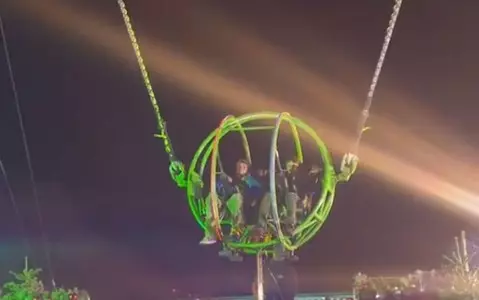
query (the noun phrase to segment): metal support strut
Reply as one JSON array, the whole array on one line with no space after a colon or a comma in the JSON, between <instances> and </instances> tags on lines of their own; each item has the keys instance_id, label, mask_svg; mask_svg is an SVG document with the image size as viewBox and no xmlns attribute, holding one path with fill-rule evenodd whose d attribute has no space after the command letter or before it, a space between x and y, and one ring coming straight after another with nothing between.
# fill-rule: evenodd
<instances>
[{"instance_id":1,"label":"metal support strut","mask_svg":"<svg viewBox=\"0 0 479 300\"><path fill-rule=\"evenodd\" d=\"M264 300L264 281L263 274L264 276L263 267L263 262L264 256L262 251L259 251L256 258L257 267L256 286L256 299L259 300Z\"/></svg>"}]
</instances>

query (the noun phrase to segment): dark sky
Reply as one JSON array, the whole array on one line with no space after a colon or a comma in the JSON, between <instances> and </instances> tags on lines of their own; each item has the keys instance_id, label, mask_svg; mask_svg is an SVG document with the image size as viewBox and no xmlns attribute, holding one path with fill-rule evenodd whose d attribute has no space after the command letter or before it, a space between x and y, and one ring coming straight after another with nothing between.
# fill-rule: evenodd
<instances>
[{"instance_id":1,"label":"dark sky","mask_svg":"<svg viewBox=\"0 0 479 300\"><path fill-rule=\"evenodd\" d=\"M1 10L4 20L41 203L45 231L49 236L56 281L67 286L78 285L90 289L97 299L132 299L133 295L141 295L142 299L153 299L156 292L173 288L210 293L230 293L248 289L250 261L239 265L222 261L216 255L216 250L197 246L201 233L189 212L185 196L169 178L167 160L160 142L154 139L155 120L144 88L136 68L92 51L60 34L53 34L40 24L3 5ZM360 170L352 182L340 187L333 210L324 228L314 240L300 251L301 260L298 266L304 290L328 290L347 286L353 273L362 270L383 271L438 267L453 235L467 225L461 218L425 205L409 192L393 188ZM391 9L390 1L368 0L318 1L202 1L202 5L189 1L130 1L132 16L138 26L155 38L187 48L202 38L188 35L179 16L190 10L212 8L234 22L247 25L267 40L282 47L308 65L315 67L329 62L329 75L350 86L360 103L366 93ZM477 87L479 46L475 37L478 26L474 13L479 8L475 0L461 0L461 6L445 0L405 1L384 73L386 80L393 81L419 99L431 110L460 131L469 142L477 144ZM22 234L3 181L0 181L0 268L3 277L8 269L18 268L25 253L21 244L22 235L30 237L30 242L36 245L30 255L35 264L46 269L45 254L38 241L41 231L35 209L15 106L3 53L0 68L0 154L10 178L26 229ZM212 130L227 112L200 105L197 97L154 77L153 81L178 154L187 162L204 136ZM348 74L335 73L335 66L328 58L338 51L368 67L355 82L348 82ZM83 1L68 1L95 11L121 29L121 17L115 2ZM387 99L380 99L379 107L387 107ZM218 64L226 63L218 56ZM110 286L122 287L118 291Z\"/></svg>"}]
</instances>

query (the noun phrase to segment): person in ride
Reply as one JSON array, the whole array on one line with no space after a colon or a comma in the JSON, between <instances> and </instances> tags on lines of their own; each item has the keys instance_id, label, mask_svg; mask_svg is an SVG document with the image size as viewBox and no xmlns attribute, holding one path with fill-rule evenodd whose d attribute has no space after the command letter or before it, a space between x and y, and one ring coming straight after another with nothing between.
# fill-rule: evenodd
<instances>
[{"instance_id":1,"label":"person in ride","mask_svg":"<svg viewBox=\"0 0 479 300\"><path fill-rule=\"evenodd\" d=\"M230 214L232 221L230 236L233 237L238 237L240 234L244 225L243 207L245 198L254 197L261 189L261 185L250 173L250 163L245 159L239 159L236 164L236 169L235 176L232 178L227 176L225 180L234 187L234 192L229 196L225 202L227 208ZM213 217L211 203L211 199L208 195L206 202L207 207L206 224L213 224L209 226L206 226L204 238L200 242L200 244L207 245L216 243L216 237L212 228L215 222L220 220L213 220Z\"/></svg>"},{"instance_id":2,"label":"person in ride","mask_svg":"<svg viewBox=\"0 0 479 300\"><path fill-rule=\"evenodd\" d=\"M286 162L286 171L273 175L277 177L276 182L276 187L278 198L278 204L282 204L284 206L286 213L284 219L282 218L283 223L286 225L286 231L289 235L293 233L297 220L297 206L300 199L297 186L297 172L300 165L297 159L293 159ZM264 195L261 199L259 207L258 224L258 235L263 235L267 229L268 220L271 216L272 210L272 201L269 180L269 174L267 170L260 170L258 173L264 191ZM278 209L282 209L279 206ZM281 215L279 211L277 212Z\"/></svg>"},{"instance_id":3,"label":"person in ride","mask_svg":"<svg viewBox=\"0 0 479 300\"><path fill-rule=\"evenodd\" d=\"M257 225L259 233L262 234L267 230L268 220L270 216L271 212L271 194L269 180L268 170L264 169L260 169L258 172L258 178L262 186L264 193L259 202L258 214L258 218Z\"/></svg>"},{"instance_id":4,"label":"person in ride","mask_svg":"<svg viewBox=\"0 0 479 300\"><path fill-rule=\"evenodd\" d=\"M305 217L311 212L313 203L315 197L319 197L321 193L322 189L321 183L322 169L319 164L314 164L308 169L307 173L302 177L304 177L301 181L301 189L304 191L302 195L301 208L302 217Z\"/></svg>"},{"instance_id":5,"label":"person in ride","mask_svg":"<svg viewBox=\"0 0 479 300\"><path fill-rule=\"evenodd\" d=\"M231 177L224 173L219 173L216 178L216 192L218 196L218 210L220 213L220 220L222 217L226 212L224 210L226 200L230 198L236 191L235 187L233 186ZM200 243L202 245L208 245L216 243L215 222L212 209L212 201L211 196L212 195L208 194L204 201L206 209L204 236ZM199 196L195 195L195 196L199 202L201 199L202 188L199 188Z\"/></svg>"},{"instance_id":6,"label":"person in ride","mask_svg":"<svg viewBox=\"0 0 479 300\"><path fill-rule=\"evenodd\" d=\"M300 165L297 160L289 160L286 164L286 170L284 174L283 187L282 185L283 191L284 199L287 211L285 220L286 230L289 234L292 234L297 223L297 206L300 199L298 191L297 182L297 172Z\"/></svg>"}]
</instances>

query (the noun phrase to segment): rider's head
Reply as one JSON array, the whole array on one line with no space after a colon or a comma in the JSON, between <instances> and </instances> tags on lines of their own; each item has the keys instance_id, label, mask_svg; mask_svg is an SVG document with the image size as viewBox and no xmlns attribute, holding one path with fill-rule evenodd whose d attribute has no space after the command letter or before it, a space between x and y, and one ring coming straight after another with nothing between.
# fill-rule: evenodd
<instances>
[{"instance_id":1,"label":"rider's head","mask_svg":"<svg viewBox=\"0 0 479 300\"><path fill-rule=\"evenodd\" d=\"M241 159L237 161L236 166L236 174L240 176L243 176L248 174L249 172L250 166L249 162L245 159Z\"/></svg>"}]
</instances>

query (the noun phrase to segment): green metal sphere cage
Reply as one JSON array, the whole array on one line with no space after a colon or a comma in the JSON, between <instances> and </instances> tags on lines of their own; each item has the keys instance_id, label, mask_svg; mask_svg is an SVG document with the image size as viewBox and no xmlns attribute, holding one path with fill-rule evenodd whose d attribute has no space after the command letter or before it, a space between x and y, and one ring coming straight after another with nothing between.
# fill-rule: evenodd
<instances>
[{"instance_id":1,"label":"green metal sphere cage","mask_svg":"<svg viewBox=\"0 0 479 300\"><path fill-rule=\"evenodd\" d=\"M227 247L246 254L256 254L260 251L264 252L273 251L274 247L280 243L288 250L293 251L298 249L314 237L325 222L332 208L337 180L332 158L325 144L311 127L301 120L292 116L286 112L281 113L271 112L258 112L235 117L230 115L223 119L219 127L209 134L200 145L193 158L187 174L187 192L190 209L195 219L202 229L205 229L206 205L204 195L200 198L195 190L199 181L203 183L205 178L209 178L210 184L210 196L214 219L219 220L217 205L218 199L216 188L216 176L218 169L219 152L222 138L233 131L240 134L246 159L253 164L247 132L258 130L268 130L272 132L269 159L269 180L272 205L273 226L275 233L274 238L266 242L251 242L248 238L248 229L242 236L239 242L235 242L223 240ZM287 123L291 129L296 151L296 156L301 163L303 159L303 151L299 132L304 132L315 144L315 149L321 158L323 171L320 183L322 192L314 200L315 204L306 218L295 228L293 235L287 236L282 233L277 201L275 172L277 168L276 161L276 156L278 152L278 139L280 132L280 128L283 123ZM222 231L224 226L230 225L228 221L222 219L218 226L219 238L223 236ZM269 122L274 124L267 126L254 124L256 123L264 124ZM204 173L210 163L209 175Z\"/></svg>"}]
</instances>

